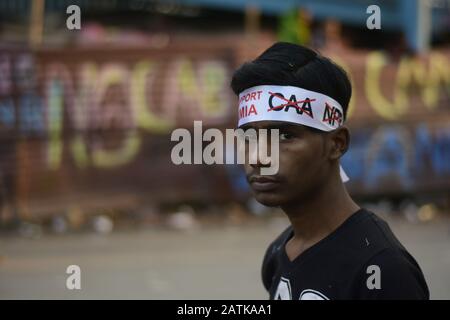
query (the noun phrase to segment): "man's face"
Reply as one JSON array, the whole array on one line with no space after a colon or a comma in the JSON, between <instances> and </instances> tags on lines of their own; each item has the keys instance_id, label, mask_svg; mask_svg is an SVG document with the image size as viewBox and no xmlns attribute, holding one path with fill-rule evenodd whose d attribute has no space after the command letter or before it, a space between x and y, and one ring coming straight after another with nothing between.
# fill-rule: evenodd
<instances>
[{"instance_id":1,"label":"man's face","mask_svg":"<svg viewBox=\"0 0 450 320\"><path fill-rule=\"evenodd\" d=\"M313 195L315 192L329 176L331 166L326 154L326 133L311 129L305 126L276 121L259 121L241 126L244 130L252 128L258 132L259 129L279 129L279 169L277 174L270 176L260 174L261 167L270 165L264 165L258 162L257 164L250 164L246 160L245 169L247 179L257 201L268 206L282 206L301 201ZM246 148L246 159L248 159L248 148Z\"/></svg>"}]
</instances>

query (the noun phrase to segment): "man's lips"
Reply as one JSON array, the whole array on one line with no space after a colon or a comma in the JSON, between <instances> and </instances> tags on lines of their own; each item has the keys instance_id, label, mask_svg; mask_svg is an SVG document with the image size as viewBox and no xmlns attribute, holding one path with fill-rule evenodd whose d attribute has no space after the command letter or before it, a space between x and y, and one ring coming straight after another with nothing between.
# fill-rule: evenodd
<instances>
[{"instance_id":1,"label":"man's lips","mask_svg":"<svg viewBox=\"0 0 450 320\"><path fill-rule=\"evenodd\" d=\"M252 187L255 191L269 191L274 189L279 186L280 182L279 180L273 177L267 176L249 176L249 181Z\"/></svg>"}]
</instances>

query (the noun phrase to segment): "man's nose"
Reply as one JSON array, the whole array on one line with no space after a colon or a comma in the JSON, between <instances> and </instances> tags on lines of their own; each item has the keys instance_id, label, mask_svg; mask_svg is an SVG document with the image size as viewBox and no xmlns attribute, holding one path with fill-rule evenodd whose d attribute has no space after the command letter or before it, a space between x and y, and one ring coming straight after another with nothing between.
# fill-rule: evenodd
<instances>
[{"instance_id":1,"label":"man's nose","mask_svg":"<svg viewBox=\"0 0 450 320\"><path fill-rule=\"evenodd\" d=\"M267 152L270 152L270 147L267 147L268 150L262 150L259 148L264 148L265 146L261 145L265 142L263 141L258 140L258 142L253 145L249 146L249 162L250 166L254 168L265 167L270 167L271 163L271 159L267 156Z\"/></svg>"}]
</instances>

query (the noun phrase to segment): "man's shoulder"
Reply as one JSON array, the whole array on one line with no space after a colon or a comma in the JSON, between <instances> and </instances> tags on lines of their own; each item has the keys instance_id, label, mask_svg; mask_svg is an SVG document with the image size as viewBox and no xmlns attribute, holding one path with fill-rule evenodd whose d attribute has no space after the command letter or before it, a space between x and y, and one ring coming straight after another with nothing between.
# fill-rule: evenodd
<instances>
[{"instance_id":1,"label":"man's shoulder","mask_svg":"<svg viewBox=\"0 0 450 320\"><path fill-rule=\"evenodd\" d=\"M366 244L353 247L349 245L350 250L357 256L359 261L355 265L358 269L353 282L354 286L359 288L358 298L367 299L375 298L384 299L429 299L429 293L425 278L419 265L415 259L407 250L394 234L386 221L370 211L366 210L367 214L367 218L360 224L357 232L355 232L354 239ZM360 285L379 273L382 280L381 290L371 290L370 286Z\"/></svg>"},{"instance_id":2,"label":"man's shoulder","mask_svg":"<svg viewBox=\"0 0 450 320\"><path fill-rule=\"evenodd\" d=\"M386 221L374 213L366 209L362 208L359 213L359 219L347 229L341 238L342 242L340 245L351 250L357 251L368 257L374 256L387 249L394 251L400 250L401 251L406 250L395 235Z\"/></svg>"},{"instance_id":3,"label":"man's shoulder","mask_svg":"<svg viewBox=\"0 0 450 320\"><path fill-rule=\"evenodd\" d=\"M341 285L348 288L349 295L360 299L386 299L397 298L428 299L429 294L426 282L421 269L415 259L406 249L394 234L386 221L374 213L365 209L361 209L357 217L333 240L337 240L329 248L328 252L332 260L327 262L336 266L332 271L334 278L341 278ZM381 274L381 290L371 290L370 281Z\"/></svg>"},{"instance_id":4,"label":"man's shoulder","mask_svg":"<svg viewBox=\"0 0 450 320\"><path fill-rule=\"evenodd\" d=\"M372 298L376 292L381 298L398 297L411 297L404 292L411 292L413 297L426 298L428 294L428 289L421 270L416 261L403 246L394 234L386 221L371 211L364 209L360 209L331 234L315 247L314 253L309 255L298 268L299 272L312 272L311 277L317 276L324 281L328 281L345 292L350 296ZM263 263L263 282L267 290L273 281L275 273L282 265L281 252L283 245L292 234L292 225L283 230L267 248ZM376 267L380 268L383 279L383 290L374 292L370 291L365 292L367 279ZM388 284L389 280L393 284Z\"/></svg>"},{"instance_id":5,"label":"man's shoulder","mask_svg":"<svg viewBox=\"0 0 450 320\"><path fill-rule=\"evenodd\" d=\"M350 255L363 252L372 257L386 248L395 247L401 247L400 243L392 232L386 221L379 217L369 210L362 208L352 216L338 228L338 232L331 237L326 237L324 241L328 244L324 246L330 250L342 253L341 251L351 251ZM271 241L266 251L266 256L272 256L292 235L293 229L291 224L282 230L275 239Z\"/></svg>"},{"instance_id":6,"label":"man's shoulder","mask_svg":"<svg viewBox=\"0 0 450 320\"><path fill-rule=\"evenodd\" d=\"M364 208L362 208L337 229L343 229L336 234L328 239L324 239L328 242L328 247L332 250L342 250L346 251L351 250L353 254L360 253L365 253L366 258L373 256L388 248L394 250L406 250L394 234L386 221L374 213ZM292 235L293 229L290 224L270 243L267 249L268 253L276 251L276 249L284 244L288 238Z\"/></svg>"},{"instance_id":7,"label":"man's shoulder","mask_svg":"<svg viewBox=\"0 0 450 320\"><path fill-rule=\"evenodd\" d=\"M351 257L354 266L365 272L367 266L379 262L389 263L390 269L401 269L404 267L413 268L420 272L420 268L413 256L407 250L394 234L386 221L377 215L365 209L362 209L364 218L347 230L346 234L343 235L344 240L339 245L338 250L342 256Z\"/></svg>"}]
</instances>

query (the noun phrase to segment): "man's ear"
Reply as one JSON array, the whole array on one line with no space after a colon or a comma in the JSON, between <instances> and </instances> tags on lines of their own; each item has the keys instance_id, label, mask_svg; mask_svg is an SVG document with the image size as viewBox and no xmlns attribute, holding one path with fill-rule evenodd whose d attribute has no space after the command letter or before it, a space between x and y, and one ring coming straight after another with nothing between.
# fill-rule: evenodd
<instances>
[{"instance_id":1,"label":"man's ear","mask_svg":"<svg viewBox=\"0 0 450 320\"><path fill-rule=\"evenodd\" d=\"M346 126L342 126L329 133L329 141L330 143L329 156L331 160L337 160L345 154L348 149L350 142L350 131Z\"/></svg>"}]
</instances>

